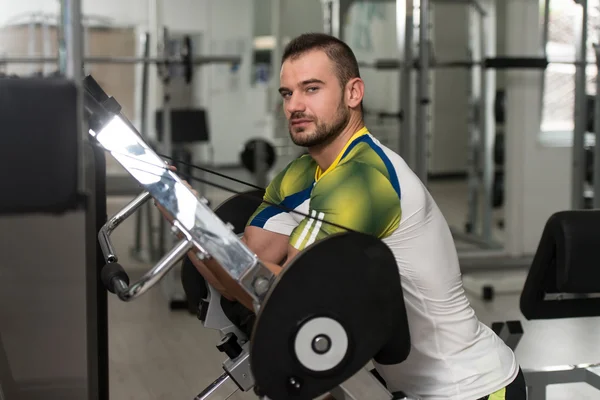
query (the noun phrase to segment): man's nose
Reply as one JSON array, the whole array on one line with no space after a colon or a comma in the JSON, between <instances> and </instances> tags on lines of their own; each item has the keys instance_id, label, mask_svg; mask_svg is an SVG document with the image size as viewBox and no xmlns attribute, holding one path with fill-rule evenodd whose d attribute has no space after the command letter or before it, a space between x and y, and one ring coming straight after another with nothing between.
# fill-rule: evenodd
<instances>
[{"instance_id":1,"label":"man's nose","mask_svg":"<svg viewBox=\"0 0 600 400\"><path fill-rule=\"evenodd\" d=\"M304 101L303 101L301 96L297 94L292 94L288 99L286 103L285 102L286 110L290 115L291 115L298 112L302 112L305 110L305 106Z\"/></svg>"}]
</instances>

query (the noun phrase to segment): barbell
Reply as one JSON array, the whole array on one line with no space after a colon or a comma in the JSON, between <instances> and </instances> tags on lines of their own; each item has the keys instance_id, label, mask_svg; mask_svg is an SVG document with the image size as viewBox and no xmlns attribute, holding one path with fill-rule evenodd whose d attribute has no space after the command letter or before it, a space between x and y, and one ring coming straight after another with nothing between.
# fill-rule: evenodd
<instances>
[{"instance_id":1,"label":"barbell","mask_svg":"<svg viewBox=\"0 0 600 400\"><path fill-rule=\"evenodd\" d=\"M186 83L190 83L193 77L193 67L196 65L211 64L216 63L237 65L241 63L241 56L235 56L226 55L218 56L203 56L193 57L192 42L189 36L183 37L183 48L179 57L118 57L108 56L84 57L84 63L89 64L155 64L165 66L174 64L179 65L184 65L184 78ZM0 57L0 65L7 64L31 64L58 63L59 57Z\"/></svg>"},{"instance_id":2,"label":"barbell","mask_svg":"<svg viewBox=\"0 0 600 400\"><path fill-rule=\"evenodd\" d=\"M496 57L492 58L486 58L480 61L470 60L431 61L429 67L433 69L438 68L470 68L480 66L486 69L546 69L549 64L586 65L589 63L570 60L551 60L545 57ZM359 67L368 68L379 70L392 70L407 67L406 63L398 59L378 59L372 62L358 62ZM411 66L415 69L420 69L420 64L417 59Z\"/></svg>"}]
</instances>

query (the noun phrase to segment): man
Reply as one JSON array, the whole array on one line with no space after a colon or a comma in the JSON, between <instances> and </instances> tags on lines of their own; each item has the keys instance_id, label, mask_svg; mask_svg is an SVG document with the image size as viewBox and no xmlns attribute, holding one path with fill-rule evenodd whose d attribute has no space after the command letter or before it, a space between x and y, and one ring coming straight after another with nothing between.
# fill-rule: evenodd
<instances>
[{"instance_id":1,"label":"man","mask_svg":"<svg viewBox=\"0 0 600 400\"><path fill-rule=\"evenodd\" d=\"M368 130L363 121L362 104L365 86L360 77L357 62L350 48L341 41L324 34L304 34L291 41L284 50L280 75L280 92L293 143L307 148L309 154L292 161L268 186L263 203L252 216L244 232L243 240L274 273L278 273L301 251L316 241L347 228L380 237L394 253L401 276L411 336L411 351L406 361L394 366L375 365L390 391L402 391L411 396L423 399L490 400L518 400L526 398L524 379L513 353L492 331L478 320L464 293L456 250L448 225L428 191L399 155L382 145ZM228 299L237 301L252 309L249 297L213 260L203 263L192 257L192 261L200 273ZM267 203L277 204L309 214L310 218L284 211Z\"/></svg>"}]
</instances>

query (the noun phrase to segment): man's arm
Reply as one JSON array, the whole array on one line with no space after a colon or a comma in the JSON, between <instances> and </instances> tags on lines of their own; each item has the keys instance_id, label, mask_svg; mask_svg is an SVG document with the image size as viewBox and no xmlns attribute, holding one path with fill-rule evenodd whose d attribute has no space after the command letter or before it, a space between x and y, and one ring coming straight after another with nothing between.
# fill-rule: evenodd
<instances>
[{"instance_id":1,"label":"man's arm","mask_svg":"<svg viewBox=\"0 0 600 400\"><path fill-rule=\"evenodd\" d=\"M243 240L254 250L253 246L260 251L256 253L266 267L277 275L305 248L330 235L349 230L369 234L382 239L399 226L401 215L400 198L387 177L371 166L360 163L350 163L339 167L322 178L313 190L309 214L313 217L307 217L294 229L289 237L271 232L267 233L264 229L248 227ZM209 268L225 286L227 291L248 308L252 309L251 297L213 260L208 263ZM280 263L283 254L287 255L286 263Z\"/></svg>"},{"instance_id":2,"label":"man's arm","mask_svg":"<svg viewBox=\"0 0 600 400\"><path fill-rule=\"evenodd\" d=\"M271 270L274 274L278 274L282 268L278 266L287 254L288 246L289 236L269 231L252 226L248 226L245 231L242 240L257 256L265 266ZM207 271L210 276L213 276L221 287L212 285L229 299L234 299L241 303L248 309L253 310L252 300L250 296L235 279L233 279L221 265L217 261L213 259L203 262L195 257L192 262L203 276L208 280L207 275L202 271Z\"/></svg>"},{"instance_id":3,"label":"man's arm","mask_svg":"<svg viewBox=\"0 0 600 400\"><path fill-rule=\"evenodd\" d=\"M343 232L352 231L368 234L380 238L386 237L398 227L401 219L401 207L400 198L387 176L372 166L359 162L352 162L339 166L321 178L314 187L311 198L310 207L310 218L306 217L294 230L290 237L290 244L296 251L301 251L318 241L330 235Z\"/></svg>"}]
</instances>

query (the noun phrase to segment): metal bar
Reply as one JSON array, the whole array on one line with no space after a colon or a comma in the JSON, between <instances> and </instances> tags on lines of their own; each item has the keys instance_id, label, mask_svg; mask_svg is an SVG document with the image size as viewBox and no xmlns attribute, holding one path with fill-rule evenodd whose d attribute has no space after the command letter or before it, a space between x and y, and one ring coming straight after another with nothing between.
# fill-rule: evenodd
<instances>
[{"instance_id":1,"label":"metal bar","mask_svg":"<svg viewBox=\"0 0 600 400\"><path fill-rule=\"evenodd\" d=\"M194 243L186 238L182 240L168 253L149 271L141 278L130 286L126 288L117 289L117 294L120 299L124 301L130 301L142 295L152 287L166 275L188 252L194 248ZM178 225L176 221L174 225Z\"/></svg>"},{"instance_id":2,"label":"metal bar","mask_svg":"<svg viewBox=\"0 0 600 400\"><path fill-rule=\"evenodd\" d=\"M61 50L60 54L60 72L69 79L73 81L77 89L78 93L82 93L83 73L83 50L82 45L81 4L81 0L61 0L61 25L59 30L60 44L59 49ZM83 194L86 190L85 179L84 144L88 139L88 134L83 127L83 95L77 96L77 110L76 114L78 130L81 136L78 139L77 151L78 167L78 191Z\"/></svg>"},{"instance_id":3,"label":"metal bar","mask_svg":"<svg viewBox=\"0 0 600 400\"><path fill-rule=\"evenodd\" d=\"M390 400L394 397L366 368L361 368L356 374L340 385L332 389L330 392L332 396L335 400L362 400L366 399L373 400Z\"/></svg>"},{"instance_id":4,"label":"metal bar","mask_svg":"<svg viewBox=\"0 0 600 400\"><path fill-rule=\"evenodd\" d=\"M209 398L217 389L230 379L229 375L227 373L223 373L222 375L213 382L202 392L195 397L194 400L205 400Z\"/></svg>"},{"instance_id":5,"label":"metal bar","mask_svg":"<svg viewBox=\"0 0 600 400\"><path fill-rule=\"evenodd\" d=\"M396 5L397 21L399 27L402 23L401 19L404 18L405 22L405 29L403 43L401 35L398 31L398 44L399 49L403 50L403 61L405 65L400 71L401 75L400 80L400 107L403 117L400 124L400 142L400 154L407 164L414 169L414 162L413 153L411 148L414 131L413 130L412 106L413 96L412 80L413 51L413 38L414 24L413 17L414 11L413 0L397 0Z\"/></svg>"},{"instance_id":6,"label":"metal bar","mask_svg":"<svg viewBox=\"0 0 600 400\"><path fill-rule=\"evenodd\" d=\"M42 36L43 52L43 56L46 57L50 56L52 52L52 46L50 38L49 24L46 19L42 24ZM45 75L49 73L49 65L43 65L43 71Z\"/></svg>"},{"instance_id":7,"label":"metal bar","mask_svg":"<svg viewBox=\"0 0 600 400\"><path fill-rule=\"evenodd\" d=\"M465 229L467 232L467 236L476 231L478 227L479 193L480 186L479 161L480 132L477 120L482 117L479 108L481 97L481 68L473 65L469 68L468 91L469 106L470 108L468 130L469 128L467 167L468 180L467 183L467 205L468 205ZM477 58L481 59L483 56L476 47L475 42L475 36L476 22L473 17L473 12L468 9L468 48L471 60L474 62Z\"/></svg>"},{"instance_id":8,"label":"metal bar","mask_svg":"<svg viewBox=\"0 0 600 400\"><path fill-rule=\"evenodd\" d=\"M587 124L586 74L586 68L582 65L576 66L575 83L575 101L574 124L572 155L572 184L571 207L574 209L580 209L584 208L584 197L583 190L584 184L585 158L584 140ZM581 63L586 62L587 38L587 25L588 19L587 0L580 0L580 4L582 16L580 30L580 36L576 42L576 59Z\"/></svg>"},{"instance_id":9,"label":"metal bar","mask_svg":"<svg viewBox=\"0 0 600 400\"><path fill-rule=\"evenodd\" d=\"M142 205L151 198L151 194L147 191L145 191L139 195L108 221L100 230L98 234L99 243L102 251L105 258L106 262L117 262L118 258L111 243L110 238L111 233L126 219L136 211Z\"/></svg>"},{"instance_id":10,"label":"metal bar","mask_svg":"<svg viewBox=\"0 0 600 400\"><path fill-rule=\"evenodd\" d=\"M324 32L326 34L333 35L332 12L332 1L330 0L322 0L321 3L323 12Z\"/></svg>"},{"instance_id":11,"label":"metal bar","mask_svg":"<svg viewBox=\"0 0 600 400\"><path fill-rule=\"evenodd\" d=\"M487 242L492 242L492 206L493 184L495 168L493 153L495 130L495 124L491 123L494 119L494 113L489 111L489 106L494 103L489 97L494 98L495 81L492 76L495 72L480 67L481 80L480 109L479 121L481 136L483 170L482 221L482 237ZM488 55L488 50L486 41L489 35L493 34L492 30L486 25L491 18L479 15L479 34L481 59L485 59Z\"/></svg>"},{"instance_id":12,"label":"metal bar","mask_svg":"<svg viewBox=\"0 0 600 400\"><path fill-rule=\"evenodd\" d=\"M142 247L141 237L142 237L143 222L144 213L147 217L147 226L149 254L149 259L152 260L155 252L153 247L152 232L152 226L151 211L149 207L145 206L144 212L138 213L136 215L136 223L135 238L134 253L138 256L140 255ZM143 137L147 137L147 109L148 87L148 70L149 65L145 63L142 68L141 90L140 107L140 132ZM150 35L147 31L141 38L143 49L143 53L144 57L149 57L150 49Z\"/></svg>"},{"instance_id":13,"label":"metal bar","mask_svg":"<svg viewBox=\"0 0 600 400\"><path fill-rule=\"evenodd\" d=\"M173 148L171 130L171 122L170 95L169 91L170 73L168 66L164 66L164 75L162 76L163 84L163 97L162 120L162 139L161 144L162 150L168 157L173 157ZM164 219L161 218L159 253L164 255L167 245L166 240L168 227ZM163 58L168 58L170 48L169 39L169 30L164 26L163 31L162 48Z\"/></svg>"},{"instance_id":14,"label":"metal bar","mask_svg":"<svg viewBox=\"0 0 600 400\"><path fill-rule=\"evenodd\" d=\"M596 94L595 99L594 122L595 141L594 148L593 191L593 207L596 209L600 209L600 139L600 79L596 78ZM596 58L597 71L600 71L600 45L596 44L593 46Z\"/></svg>"},{"instance_id":15,"label":"metal bar","mask_svg":"<svg viewBox=\"0 0 600 400\"><path fill-rule=\"evenodd\" d=\"M271 31L275 41L273 49L271 53L271 71L272 69L270 80L269 100L268 104L270 113L272 113L276 118L280 96L278 92L279 84L279 76L281 68L281 62L283 51L283 29L282 25L283 17L283 0L271 0Z\"/></svg>"},{"instance_id":16,"label":"metal bar","mask_svg":"<svg viewBox=\"0 0 600 400\"><path fill-rule=\"evenodd\" d=\"M153 57L120 57L105 56L101 57L87 57L81 62L86 63L111 64L133 64L140 63L159 64L163 63L178 64L185 64L188 62L180 57L159 58ZM226 63L236 64L241 63L241 57L237 56L225 56L209 56L195 57L191 58L191 64L196 65L220 63ZM34 63L55 63L59 62L59 58L53 57L0 57L0 64L11 63L23 64Z\"/></svg>"},{"instance_id":17,"label":"metal bar","mask_svg":"<svg viewBox=\"0 0 600 400\"><path fill-rule=\"evenodd\" d=\"M541 49L541 53L542 57L547 57L547 53L546 48L548 40L549 34L549 19L550 13L549 9L550 5L550 0L544 0L544 4L542 28ZM543 120L544 106L544 99L546 83L546 76L544 72L541 75L539 104L541 104L539 111L539 120L542 121Z\"/></svg>"},{"instance_id":18,"label":"metal bar","mask_svg":"<svg viewBox=\"0 0 600 400\"><path fill-rule=\"evenodd\" d=\"M428 161L428 142L428 122L429 92L428 88L430 59L429 48L429 0L420 0L420 7L419 38L419 64L417 92L418 108L416 123L416 173L426 187L427 185Z\"/></svg>"},{"instance_id":19,"label":"metal bar","mask_svg":"<svg viewBox=\"0 0 600 400\"><path fill-rule=\"evenodd\" d=\"M35 24L33 21L29 23L28 28L28 52L29 56L34 56L36 52L36 38L37 40L36 33ZM34 68L36 67L32 66L30 68L30 72L32 75L35 71Z\"/></svg>"}]
</instances>

